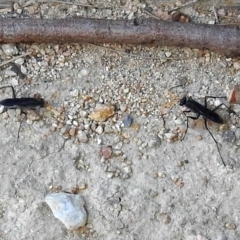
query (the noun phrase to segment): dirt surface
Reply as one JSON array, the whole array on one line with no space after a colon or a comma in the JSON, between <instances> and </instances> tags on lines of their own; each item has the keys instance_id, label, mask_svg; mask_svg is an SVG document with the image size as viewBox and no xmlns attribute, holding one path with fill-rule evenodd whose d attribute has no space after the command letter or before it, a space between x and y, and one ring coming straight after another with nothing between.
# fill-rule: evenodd
<instances>
[{"instance_id":1,"label":"dirt surface","mask_svg":"<svg viewBox=\"0 0 240 240\"><path fill-rule=\"evenodd\" d=\"M163 48L147 46L104 45L100 46L85 44L18 44L2 46L0 54L3 63L17 56L16 65L3 64L0 73L1 86L14 85L17 92L17 97L29 97L38 92L48 103L46 107L37 111L28 113L20 130L20 138L16 139L21 118L19 110L10 109L1 113L0 127L1 131L0 208L0 239L8 240L17 239L104 239L131 240L142 239L231 240L239 239L240 196L239 192L240 178L240 133L238 116L228 114L224 107L218 112L227 122L225 126L209 123L209 127L217 141L226 166L222 162L215 143L205 128L202 120L191 121L184 141L181 140L186 130L186 119L179 104L179 99L186 95L191 96L196 100L203 103L205 96L228 96L232 86L239 83L240 71L240 62L236 59L229 59L211 52L189 49ZM145 3L125 0L114 3L107 1L101 1L101 7L112 7L106 8L83 7L78 5L54 3L50 4L43 3L15 4L13 9L2 11L2 17L38 17L53 18L75 16L116 19L121 18L150 17L143 11L147 9L156 15L177 6L155 1ZM85 199L88 216L87 225L78 231L68 231L60 221L55 218L43 199L47 193L56 191L79 192ZM191 17L192 21L201 22L216 21L211 10L212 6L205 6L199 9L191 5L181 10ZM233 21L232 17L239 16L236 8L230 9L219 7L218 11L232 18L223 21ZM107 108L101 114L108 119L101 122L99 116L91 117L98 111L95 106ZM11 89L1 89L1 100L12 96ZM218 105L220 101L211 99L209 103L210 109ZM233 109L240 115L240 105L234 105ZM21 68L21 73L15 69Z\"/></svg>"}]
</instances>

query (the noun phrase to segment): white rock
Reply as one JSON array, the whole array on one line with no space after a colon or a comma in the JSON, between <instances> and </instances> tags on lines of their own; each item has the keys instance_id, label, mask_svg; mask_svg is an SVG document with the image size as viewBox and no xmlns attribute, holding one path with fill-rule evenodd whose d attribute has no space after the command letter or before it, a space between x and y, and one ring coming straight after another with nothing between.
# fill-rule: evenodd
<instances>
[{"instance_id":1,"label":"white rock","mask_svg":"<svg viewBox=\"0 0 240 240\"><path fill-rule=\"evenodd\" d=\"M165 52L166 57L168 58L173 54L171 52Z\"/></svg>"},{"instance_id":2,"label":"white rock","mask_svg":"<svg viewBox=\"0 0 240 240\"><path fill-rule=\"evenodd\" d=\"M87 220L87 214L84 207L85 203L81 195L77 195L64 193L51 193L46 196L45 199L46 202L51 209L53 213L53 215L57 218L64 224L67 229L72 230L78 229L80 227L85 225Z\"/></svg>"},{"instance_id":3,"label":"white rock","mask_svg":"<svg viewBox=\"0 0 240 240\"><path fill-rule=\"evenodd\" d=\"M80 142L84 142L84 143L88 142L88 138L85 132L80 130L78 133L78 138Z\"/></svg>"},{"instance_id":4,"label":"white rock","mask_svg":"<svg viewBox=\"0 0 240 240\"><path fill-rule=\"evenodd\" d=\"M0 112L1 114L4 110L4 106L2 105L0 105Z\"/></svg>"},{"instance_id":5,"label":"white rock","mask_svg":"<svg viewBox=\"0 0 240 240\"><path fill-rule=\"evenodd\" d=\"M71 91L70 92L69 94L74 97L78 97L79 92L78 89L75 89Z\"/></svg>"},{"instance_id":6,"label":"white rock","mask_svg":"<svg viewBox=\"0 0 240 240\"><path fill-rule=\"evenodd\" d=\"M99 134L102 134L103 132L103 128L100 124L96 129L95 131Z\"/></svg>"},{"instance_id":7,"label":"white rock","mask_svg":"<svg viewBox=\"0 0 240 240\"><path fill-rule=\"evenodd\" d=\"M215 24L215 20L212 20L208 21L208 24L213 25Z\"/></svg>"},{"instance_id":8,"label":"white rock","mask_svg":"<svg viewBox=\"0 0 240 240\"><path fill-rule=\"evenodd\" d=\"M21 65L19 66L23 65L24 61L24 58L19 58L14 61L14 62L19 65Z\"/></svg>"},{"instance_id":9,"label":"white rock","mask_svg":"<svg viewBox=\"0 0 240 240\"><path fill-rule=\"evenodd\" d=\"M125 104L120 104L120 109L123 113L124 112L127 110L127 105Z\"/></svg>"},{"instance_id":10,"label":"white rock","mask_svg":"<svg viewBox=\"0 0 240 240\"><path fill-rule=\"evenodd\" d=\"M165 137L168 139L172 139L175 135L174 133L165 133Z\"/></svg>"},{"instance_id":11,"label":"white rock","mask_svg":"<svg viewBox=\"0 0 240 240\"><path fill-rule=\"evenodd\" d=\"M16 55L18 54L18 50L15 44L11 43L7 44L3 44L2 46L2 49L5 54L9 56Z\"/></svg>"}]
</instances>

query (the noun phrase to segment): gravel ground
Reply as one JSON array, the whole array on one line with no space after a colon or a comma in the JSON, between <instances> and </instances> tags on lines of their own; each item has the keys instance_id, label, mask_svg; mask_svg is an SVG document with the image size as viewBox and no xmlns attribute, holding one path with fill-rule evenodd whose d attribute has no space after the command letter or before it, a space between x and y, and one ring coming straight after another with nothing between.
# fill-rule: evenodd
<instances>
[{"instance_id":1,"label":"gravel ground","mask_svg":"<svg viewBox=\"0 0 240 240\"><path fill-rule=\"evenodd\" d=\"M218 142L226 167L222 163L216 144L204 127L203 120L190 121L187 136L181 141L186 129L186 119L179 104L179 99L187 95L202 103L205 96L228 96L231 88L239 83L240 63L237 59L227 59L223 56L199 50L139 46L76 44L8 44L1 46L0 55L3 63L14 58L11 65L5 64L1 67L0 78L1 86L10 85L15 86L18 97L28 97L38 93L48 102L45 108L28 112L20 130L20 138L16 139L21 118L19 110L1 110L0 121L1 136L0 203L0 238L5 240L16 239L126 239L144 239L229 240L240 239L239 217L240 211L239 187L240 183L240 159L239 155L240 137L239 119L234 115L229 115L224 107L218 113L226 119L227 125L209 124L210 129ZM102 18L121 18L130 19L137 16L148 17L144 12L143 7L155 14L167 9L172 9L174 5L165 5L161 2L121 1L114 3L106 0L101 2L101 6L110 6L112 9L99 9L67 4L24 4L14 4L14 9L6 7L1 12L3 17L37 17L53 18L75 16ZM77 192L84 196L88 218L87 225L77 231L69 231L53 216L51 211L44 201L45 194L58 191ZM214 13L208 12L211 6L203 6L200 10L192 6L182 9L193 21L200 22L214 21ZM2 99L12 97L11 89L0 89ZM231 17L239 12L219 8L219 12ZM210 100L209 104L212 108L219 104L219 100ZM234 109L240 116L240 105L234 105Z\"/></svg>"}]
</instances>

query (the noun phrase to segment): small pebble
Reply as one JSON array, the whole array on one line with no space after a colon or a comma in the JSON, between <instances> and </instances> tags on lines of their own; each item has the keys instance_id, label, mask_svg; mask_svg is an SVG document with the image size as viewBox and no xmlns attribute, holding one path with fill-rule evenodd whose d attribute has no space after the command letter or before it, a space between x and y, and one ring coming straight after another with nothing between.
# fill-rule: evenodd
<instances>
[{"instance_id":1,"label":"small pebble","mask_svg":"<svg viewBox=\"0 0 240 240\"><path fill-rule=\"evenodd\" d=\"M124 127L130 127L133 121L133 118L129 115L127 115L123 120Z\"/></svg>"},{"instance_id":2,"label":"small pebble","mask_svg":"<svg viewBox=\"0 0 240 240\"><path fill-rule=\"evenodd\" d=\"M71 136L75 136L76 132L76 129L75 128L71 128L69 131L69 135Z\"/></svg>"},{"instance_id":3,"label":"small pebble","mask_svg":"<svg viewBox=\"0 0 240 240\"><path fill-rule=\"evenodd\" d=\"M52 111L53 115L58 117L59 115L60 117L61 113L55 109L50 110Z\"/></svg>"},{"instance_id":4,"label":"small pebble","mask_svg":"<svg viewBox=\"0 0 240 240\"><path fill-rule=\"evenodd\" d=\"M106 146L108 147L102 147L99 153L100 156L104 157L104 159L108 159L111 158L113 151L112 152L112 147L110 146Z\"/></svg>"},{"instance_id":5,"label":"small pebble","mask_svg":"<svg viewBox=\"0 0 240 240\"><path fill-rule=\"evenodd\" d=\"M2 46L1 46L4 53L9 56L13 56L18 54L18 50L15 44L11 43L7 43L9 44L2 44Z\"/></svg>"},{"instance_id":6,"label":"small pebble","mask_svg":"<svg viewBox=\"0 0 240 240\"><path fill-rule=\"evenodd\" d=\"M108 179L113 178L114 174L113 172L109 172L107 175L107 178L110 178Z\"/></svg>"},{"instance_id":7,"label":"small pebble","mask_svg":"<svg viewBox=\"0 0 240 240\"><path fill-rule=\"evenodd\" d=\"M173 133L165 133L165 137L168 139L173 139L175 136L175 134Z\"/></svg>"},{"instance_id":8,"label":"small pebble","mask_svg":"<svg viewBox=\"0 0 240 240\"><path fill-rule=\"evenodd\" d=\"M26 122L28 125L32 125L33 123L33 121L29 119L27 119Z\"/></svg>"},{"instance_id":9,"label":"small pebble","mask_svg":"<svg viewBox=\"0 0 240 240\"><path fill-rule=\"evenodd\" d=\"M114 131L111 126L107 125L106 125L104 130L106 134L107 133L112 133Z\"/></svg>"},{"instance_id":10,"label":"small pebble","mask_svg":"<svg viewBox=\"0 0 240 240\"><path fill-rule=\"evenodd\" d=\"M78 122L75 120L72 122L74 126L78 126Z\"/></svg>"},{"instance_id":11,"label":"small pebble","mask_svg":"<svg viewBox=\"0 0 240 240\"><path fill-rule=\"evenodd\" d=\"M162 178L166 177L165 173L161 172L158 172L157 175L158 177Z\"/></svg>"},{"instance_id":12,"label":"small pebble","mask_svg":"<svg viewBox=\"0 0 240 240\"><path fill-rule=\"evenodd\" d=\"M97 144L100 145L101 145L103 141L101 140L103 139L99 138L97 140Z\"/></svg>"},{"instance_id":13,"label":"small pebble","mask_svg":"<svg viewBox=\"0 0 240 240\"><path fill-rule=\"evenodd\" d=\"M118 142L115 146L115 149L122 149L123 145L123 143L122 142Z\"/></svg>"},{"instance_id":14,"label":"small pebble","mask_svg":"<svg viewBox=\"0 0 240 240\"><path fill-rule=\"evenodd\" d=\"M215 20L211 20L209 21L208 22L209 25L214 25L215 24Z\"/></svg>"},{"instance_id":15,"label":"small pebble","mask_svg":"<svg viewBox=\"0 0 240 240\"><path fill-rule=\"evenodd\" d=\"M70 92L69 94L71 95L69 96L78 97L79 91L78 89L75 89L71 91Z\"/></svg>"},{"instance_id":16,"label":"small pebble","mask_svg":"<svg viewBox=\"0 0 240 240\"><path fill-rule=\"evenodd\" d=\"M102 126L100 125L95 129L95 133L96 131L100 136L103 132L104 131Z\"/></svg>"},{"instance_id":17,"label":"small pebble","mask_svg":"<svg viewBox=\"0 0 240 240\"><path fill-rule=\"evenodd\" d=\"M126 88L122 91L126 94L129 93L129 88Z\"/></svg>"},{"instance_id":18,"label":"small pebble","mask_svg":"<svg viewBox=\"0 0 240 240\"><path fill-rule=\"evenodd\" d=\"M240 101L240 85L237 85L233 86L233 87L229 95L228 99L229 103L233 103L237 104L238 103L239 105Z\"/></svg>"},{"instance_id":19,"label":"small pebble","mask_svg":"<svg viewBox=\"0 0 240 240\"><path fill-rule=\"evenodd\" d=\"M233 66L236 70L240 70L240 62L235 62L234 61Z\"/></svg>"},{"instance_id":20,"label":"small pebble","mask_svg":"<svg viewBox=\"0 0 240 240\"><path fill-rule=\"evenodd\" d=\"M87 116L87 112L82 110L79 112L80 117L85 118Z\"/></svg>"},{"instance_id":21,"label":"small pebble","mask_svg":"<svg viewBox=\"0 0 240 240\"><path fill-rule=\"evenodd\" d=\"M114 107L114 106L106 104L107 105L102 104L97 106L96 106L95 110L91 113L90 113L88 117L93 120L103 122L107 120L107 119L115 114Z\"/></svg>"},{"instance_id":22,"label":"small pebble","mask_svg":"<svg viewBox=\"0 0 240 240\"><path fill-rule=\"evenodd\" d=\"M140 127L140 125L138 123L134 122L131 124L131 128L135 131L139 131Z\"/></svg>"},{"instance_id":23,"label":"small pebble","mask_svg":"<svg viewBox=\"0 0 240 240\"><path fill-rule=\"evenodd\" d=\"M218 99L217 98L214 102L214 105L215 107L219 106L222 102Z\"/></svg>"},{"instance_id":24,"label":"small pebble","mask_svg":"<svg viewBox=\"0 0 240 240\"><path fill-rule=\"evenodd\" d=\"M225 131L229 129L229 126L226 124L222 124L221 126L220 124L219 130L221 131Z\"/></svg>"},{"instance_id":25,"label":"small pebble","mask_svg":"<svg viewBox=\"0 0 240 240\"><path fill-rule=\"evenodd\" d=\"M0 114L3 113L4 109L4 106L0 105Z\"/></svg>"},{"instance_id":26,"label":"small pebble","mask_svg":"<svg viewBox=\"0 0 240 240\"><path fill-rule=\"evenodd\" d=\"M127 105L125 104L121 104L120 107L121 112L125 112L127 109Z\"/></svg>"},{"instance_id":27,"label":"small pebble","mask_svg":"<svg viewBox=\"0 0 240 240\"><path fill-rule=\"evenodd\" d=\"M225 227L230 230L235 230L236 228L236 224L234 223L227 223L226 222Z\"/></svg>"},{"instance_id":28,"label":"small pebble","mask_svg":"<svg viewBox=\"0 0 240 240\"><path fill-rule=\"evenodd\" d=\"M2 116L4 120L5 119L8 119L9 117L9 116L7 112L3 112Z\"/></svg>"},{"instance_id":29,"label":"small pebble","mask_svg":"<svg viewBox=\"0 0 240 240\"><path fill-rule=\"evenodd\" d=\"M166 57L168 58L173 54L171 52L165 52Z\"/></svg>"},{"instance_id":30,"label":"small pebble","mask_svg":"<svg viewBox=\"0 0 240 240\"><path fill-rule=\"evenodd\" d=\"M81 142L85 143L88 142L88 138L86 133L85 132L80 130L80 132L79 130L77 137L78 135L78 140Z\"/></svg>"},{"instance_id":31,"label":"small pebble","mask_svg":"<svg viewBox=\"0 0 240 240\"><path fill-rule=\"evenodd\" d=\"M132 168L130 166L126 166L125 168L124 166L124 171L129 174L130 173L132 172Z\"/></svg>"},{"instance_id":32,"label":"small pebble","mask_svg":"<svg viewBox=\"0 0 240 240\"><path fill-rule=\"evenodd\" d=\"M45 201L51 209L53 213L53 215L57 218L64 224L67 229L71 230L75 230L79 228L80 227L85 225L87 220L87 214L84 207L85 203L82 196L80 195L71 194L65 193L61 192L63 193L52 193L47 195L46 194Z\"/></svg>"},{"instance_id":33,"label":"small pebble","mask_svg":"<svg viewBox=\"0 0 240 240\"><path fill-rule=\"evenodd\" d=\"M14 62L19 65L20 65L20 66L24 64L24 58L19 58L14 61Z\"/></svg>"}]
</instances>

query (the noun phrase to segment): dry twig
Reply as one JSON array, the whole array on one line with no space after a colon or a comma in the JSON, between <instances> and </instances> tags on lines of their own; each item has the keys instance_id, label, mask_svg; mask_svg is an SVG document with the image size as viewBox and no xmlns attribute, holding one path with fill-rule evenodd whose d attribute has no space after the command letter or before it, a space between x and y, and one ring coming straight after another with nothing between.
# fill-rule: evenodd
<instances>
[{"instance_id":1,"label":"dry twig","mask_svg":"<svg viewBox=\"0 0 240 240\"><path fill-rule=\"evenodd\" d=\"M236 27L229 27L213 25L174 22L170 22L152 19L118 20L95 19L75 18L67 18L65 19L56 19L52 20L44 19L1 19L0 24L0 43L15 42L69 42L98 43L111 43L134 44L155 44L161 46L169 46L184 47L206 49L224 54L229 57L240 56L240 30Z\"/></svg>"}]
</instances>

